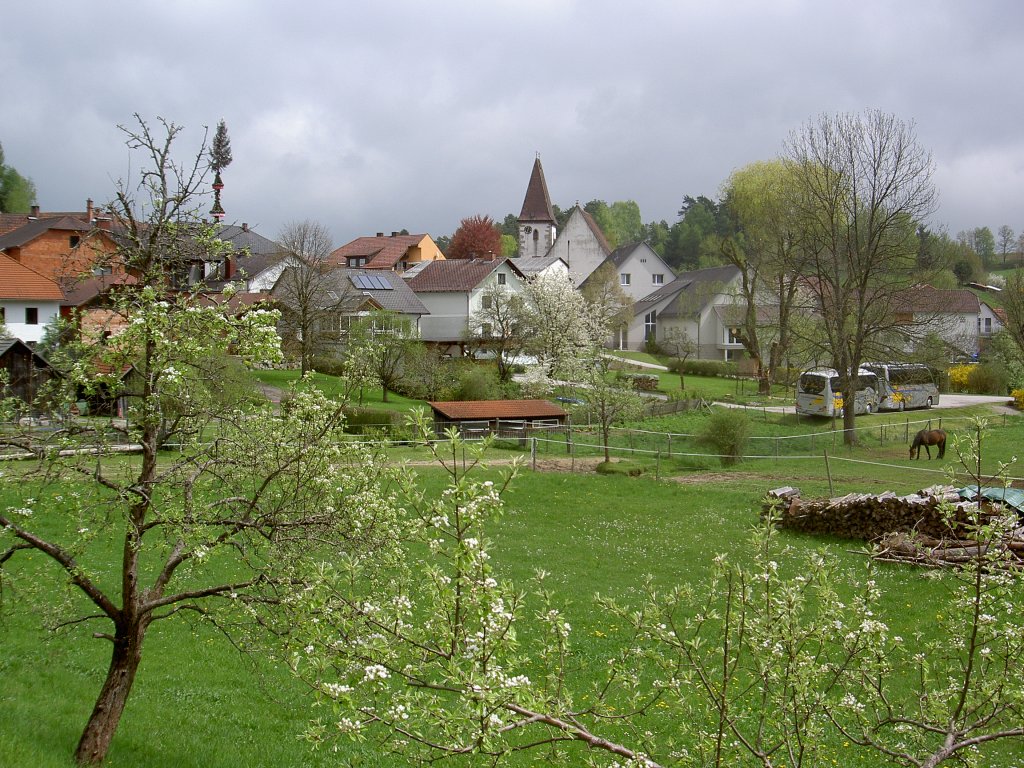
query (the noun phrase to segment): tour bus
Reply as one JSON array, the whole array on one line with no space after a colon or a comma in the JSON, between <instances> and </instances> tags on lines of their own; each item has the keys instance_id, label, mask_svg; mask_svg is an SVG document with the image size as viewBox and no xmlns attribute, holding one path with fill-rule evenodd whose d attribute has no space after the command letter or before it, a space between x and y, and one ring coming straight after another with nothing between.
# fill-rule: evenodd
<instances>
[{"instance_id":1,"label":"tour bus","mask_svg":"<svg viewBox=\"0 0 1024 768\"><path fill-rule=\"evenodd\" d=\"M939 403L939 392L932 369L923 364L868 362L861 367L878 375L880 386L879 409L901 411L914 408L930 408Z\"/></svg>"},{"instance_id":2,"label":"tour bus","mask_svg":"<svg viewBox=\"0 0 1024 768\"><path fill-rule=\"evenodd\" d=\"M798 380L796 410L798 414L842 417L844 411L843 392L843 377L834 369L822 368L802 372ZM861 367L859 373L854 405L854 415L876 412L878 408L880 387L877 375Z\"/></svg>"}]
</instances>

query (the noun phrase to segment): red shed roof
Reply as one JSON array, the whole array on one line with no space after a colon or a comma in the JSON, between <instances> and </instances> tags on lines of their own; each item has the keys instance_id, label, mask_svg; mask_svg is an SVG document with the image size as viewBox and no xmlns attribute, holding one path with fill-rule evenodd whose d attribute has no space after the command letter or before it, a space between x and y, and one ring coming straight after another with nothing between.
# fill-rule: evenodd
<instances>
[{"instance_id":1,"label":"red shed roof","mask_svg":"<svg viewBox=\"0 0 1024 768\"><path fill-rule=\"evenodd\" d=\"M519 419L548 418L563 418L568 415L560 406L545 400L498 400L494 401L446 401L429 403L433 410L445 417L454 420Z\"/></svg>"}]
</instances>

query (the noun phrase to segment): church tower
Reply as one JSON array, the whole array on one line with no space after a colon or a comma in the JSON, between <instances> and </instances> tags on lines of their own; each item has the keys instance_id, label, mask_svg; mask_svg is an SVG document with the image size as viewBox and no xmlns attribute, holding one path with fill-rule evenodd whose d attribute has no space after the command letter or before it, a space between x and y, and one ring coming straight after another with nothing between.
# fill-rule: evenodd
<instances>
[{"instance_id":1,"label":"church tower","mask_svg":"<svg viewBox=\"0 0 1024 768\"><path fill-rule=\"evenodd\" d=\"M534 164L523 206L518 221L519 257L544 257L556 238L556 222L538 153Z\"/></svg>"}]
</instances>

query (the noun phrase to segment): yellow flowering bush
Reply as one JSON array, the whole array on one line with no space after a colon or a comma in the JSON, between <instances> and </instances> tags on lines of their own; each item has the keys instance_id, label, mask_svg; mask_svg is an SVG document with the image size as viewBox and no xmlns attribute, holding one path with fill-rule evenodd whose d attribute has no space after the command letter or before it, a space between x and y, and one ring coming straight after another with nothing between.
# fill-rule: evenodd
<instances>
[{"instance_id":1,"label":"yellow flowering bush","mask_svg":"<svg viewBox=\"0 0 1024 768\"><path fill-rule=\"evenodd\" d=\"M947 373L949 384L951 391L962 392L967 391L970 374L974 367L972 364L959 364L948 369Z\"/></svg>"},{"instance_id":2,"label":"yellow flowering bush","mask_svg":"<svg viewBox=\"0 0 1024 768\"><path fill-rule=\"evenodd\" d=\"M1015 406L1019 409L1024 410L1024 389L1014 389L1011 393Z\"/></svg>"}]
</instances>

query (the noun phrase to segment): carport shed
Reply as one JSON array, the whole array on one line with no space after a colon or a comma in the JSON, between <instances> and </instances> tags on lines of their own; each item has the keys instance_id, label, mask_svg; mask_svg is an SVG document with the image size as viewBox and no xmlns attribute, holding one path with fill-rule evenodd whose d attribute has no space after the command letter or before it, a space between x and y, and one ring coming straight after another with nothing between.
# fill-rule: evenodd
<instances>
[{"instance_id":1,"label":"carport shed","mask_svg":"<svg viewBox=\"0 0 1024 768\"><path fill-rule=\"evenodd\" d=\"M557 405L545 400L496 400L492 401L446 401L429 403L433 412L435 433L440 436L449 428L455 427L464 438L479 438L491 434L504 438L524 438L539 431L557 431L565 429L569 420L567 412Z\"/></svg>"}]
</instances>

